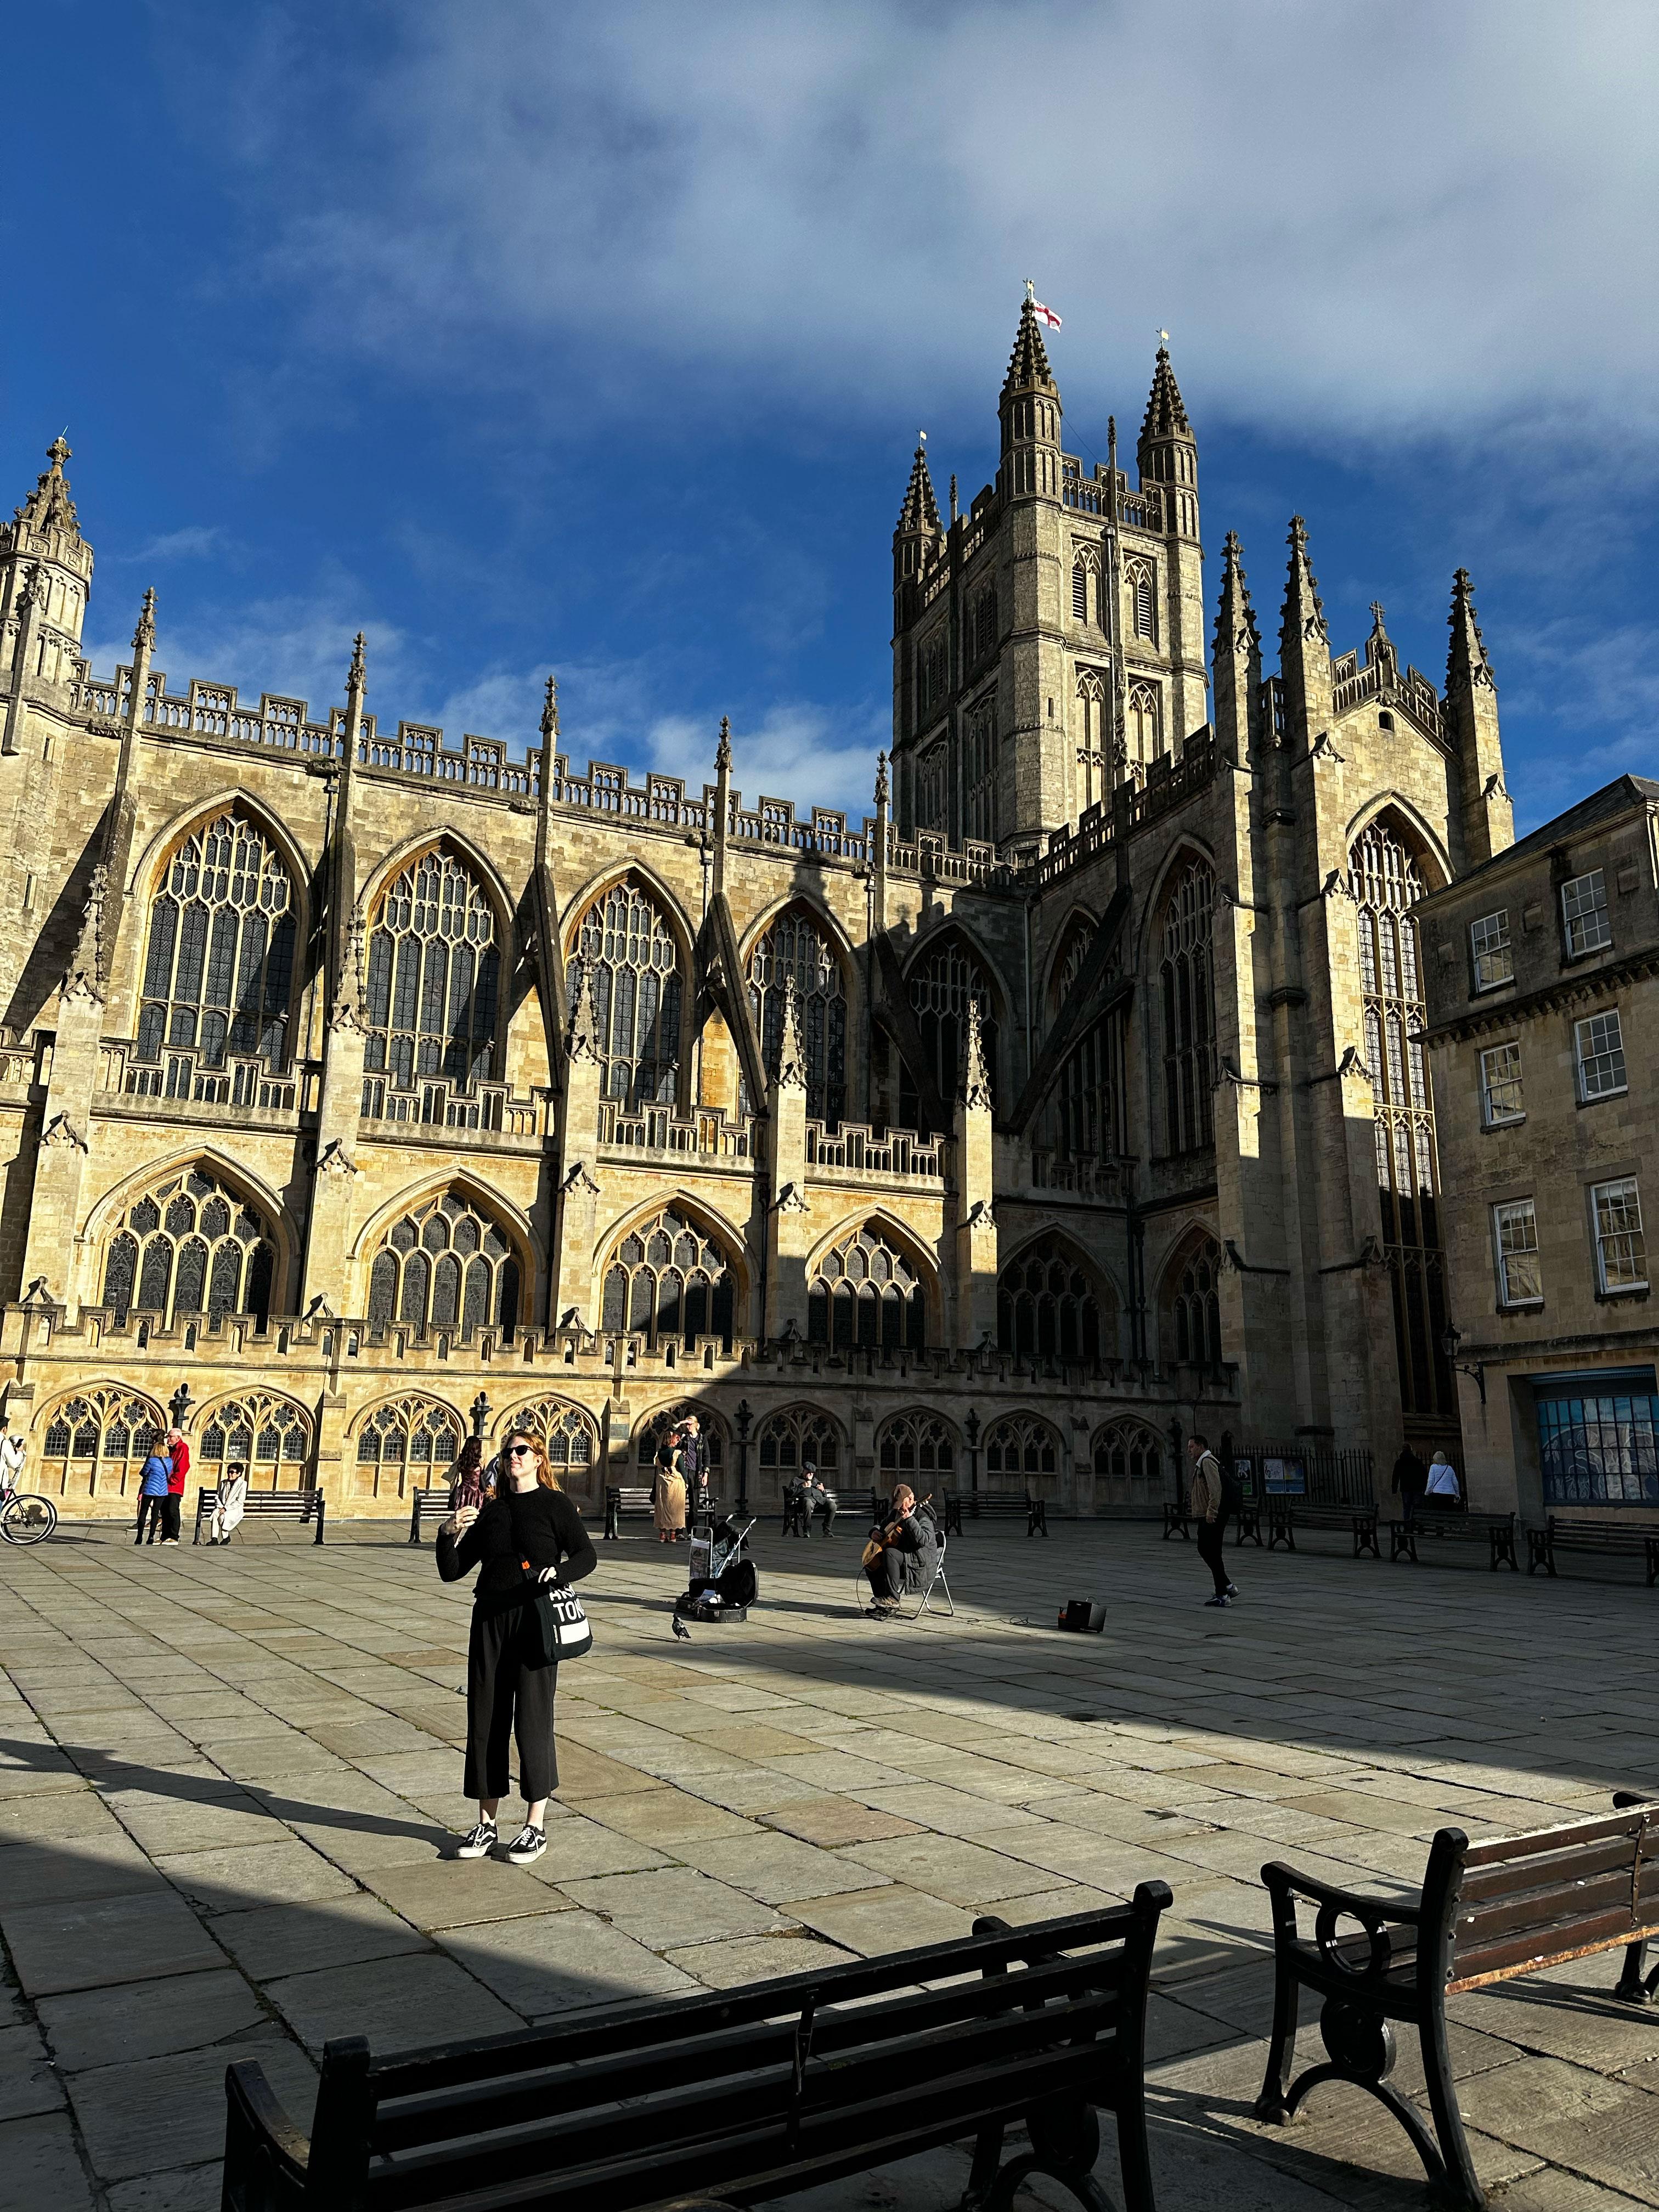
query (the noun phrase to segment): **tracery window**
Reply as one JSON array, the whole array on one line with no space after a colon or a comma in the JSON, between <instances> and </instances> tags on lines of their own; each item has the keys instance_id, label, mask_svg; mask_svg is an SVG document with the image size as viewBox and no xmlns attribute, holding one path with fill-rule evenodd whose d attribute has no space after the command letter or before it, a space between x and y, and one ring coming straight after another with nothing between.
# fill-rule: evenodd
<instances>
[{"instance_id":1,"label":"tracery window","mask_svg":"<svg viewBox=\"0 0 1659 2212\"><path fill-rule=\"evenodd\" d=\"M31 1468L28 1486L54 1496L130 1495L135 1492L144 1461L160 1443L168 1424L161 1407L150 1399L118 1385L91 1387L60 1402L52 1411L45 1428L38 1467Z\"/></svg>"},{"instance_id":2,"label":"tracery window","mask_svg":"<svg viewBox=\"0 0 1659 2212\"><path fill-rule=\"evenodd\" d=\"M1078 759L1077 801L1079 814L1107 797L1110 788L1109 769L1111 750L1107 690L1098 672L1087 668L1079 672L1077 685L1080 725Z\"/></svg>"},{"instance_id":3,"label":"tracery window","mask_svg":"<svg viewBox=\"0 0 1659 2212\"><path fill-rule=\"evenodd\" d=\"M417 1077L441 1077L459 1087L490 1079L496 1070L500 958L494 909L481 882L459 858L439 846L410 863L379 896L370 924L366 981L364 1067L371 1073L385 1073L398 1088L411 1088Z\"/></svg>"},{"instance_id":4,"label":"tracery window","mask_svg":"<svg viewBox=\"0 0 1659 2212\"><path fill-rule=\"evenodd\" d=\"M920 1412L894 1415L884 1425L878 1436L878 1463L889 1488L900 1479L916 1487L919 1480L928 1485L950 1483L955 1476L958 1441L951 1426L939 1416Z\"/></svg>"},{"instance_id":5,"label":"tracery window","mask_svg":"<svg viewBox=\"0 0 1659 2212\"><path fill-rule=\"evenodd\" d=\"M818 1260L809 1290L809 1341L836 1348L923 1349L927 1331L926 1294L919 1268L908 1255L892 1243L879 1223L871 1221L852 1231Z\"/></svg>"},{"instance_id":6,"label":"tracery window","mask_svg":"<svg viewBox=\"0 0 1659 2212\"><path fill-rule=\"evenodd\" d=\"M1212 950L1214 874L1207 861L1194 857L1181 871L1167 897L1164 908L1160 987L1163 1024L1165 1149L1172 1156L1209 1146L1213 1140L1213 1088L1215 1079L1215 1028Z\"/></svg>"},{"instance_id":7,"label":"tracery window","mask_svg":"<svg viewBox=\"0 0 1659 2212\"><path fill-rule=\"evenodd\" d=\"M222 1067L228 1054L260 1058L270 1070L283 1066L293 979L296 923L291 875L266 832L229 809L194 832L176 851L167 866L165 887L152 906L137 1030L137 1059L154 1061L165 1046L198 1051L206 1066Z\"/></svg>"},{"instance_id":8,"label":"tracery window","mask_svg":"<svg viewBox=\"0 0 1659 2212\"><path fill-rule=\"evenodd\" d=\"M1146 1506L1160 1501L1164 1494L1163 1443L1155 1431L1139 1422L1121 1421L1103 1428L1095 1437L1093 1456L1097 1504Z\"/></svg>"},{"instance_id":9,"label":"tracery window","mask_svg":"<svg viewBox=\"0 0 1659 2212\"><path fill-rule=\"evenodd\" d=\"M924 722L943 704L948 688L948 641L942 623L917 648L917 708L919 722Z\"/></svg>"},{"instance_id":10,"label":"tracery window","mask_svg":"<svg viewBox=\"0 0 1659 2212\"><path fill-rule=\"evenodd\" d=\"M726 1437L723 1423L705 1407L684 1401L659 1410L636 1432L635 1447L636 1466L642 1470L653 1468L663 1437L669 1429L681 1425L688 1416L697 1416L707 1469L711 1481L723 1471L726 1456Z\"/></svg>"},{"instance_id":11,"label":"tracery window","mask_svg":"<svg viewBox=\"0 0 1659 2212\"><path fill-rule=\"evenodd\" d=\"M1161 708L1158 689L1154 684L1142 681L1130 685L1127 699L1126 731L1128 759L1136 763L1142 775L1162 753Z\"/></svg>"},{"instance_id":12,"label":"tracery window","mask_svg":"<svg viewBox=\"0 0 1659 2212\"><path fill-rule=\"evenodd\" d=\"M791 1476L810 1461L832 1486L840 1466L841 1440L839 1427L830 1417L810 1407L799 1407L772 1414L763 1424L758 1434L758 1463L761 1470Z\"/></svg>"},{"instance_id":13,"label":"tracery window","mask_svg":"<svg viewBox=\"0 0 1659 2212\"><path fill-rule=\"evenodd\" d=\"M672 1205L630 1230L615 1245L604 1273L601 1326L605 1331L643 1334L653 1348L664 1342L681 1342L689 1349L700 1336L718 1336L729 1352L734 1328L735 1284L727 1254L720 1243Z\"/></svg>"},{"instance_id":14,"label":"tracery window","mask_svg":"<svg viewBox=\"0 0 1659 2212\"><path fill-rule=\"evenodd\" d=\"M1426 890L1419 869L1397 828L1383 817L1370 823L1351 850L1349 887L1358 908L1357 928L1367 1065L1372 1078L1375 1142L1384 1250L1391 1276L1402 1405L1407 1420L1446 1431L1455 1417L1455 1395L1441 1340L1447 1325L1447 1302L1438 1209L1437 1159L1433 1103L1422 1034L1426 1023L1416 926L1410 910Z\"/></svg>"},{"instance_id":15,"label":"tracery window","mask_svg":"<svg viewBox=\"0 0 1659 2212\"><path fill-rule=\"evenodd\" d=\"M300 1487L311 1455L312 1423L304 1410L292 1401L263 1391L251 1391L213 1407L203 1420L192 1458L192 1470L205 1484L216 1484L228 1464L238 1461L245 1466L251 1486L267 1488Z\"/></svg>"},{"instance_id":16,"label":"tracery window","mask_svg":"<svg viewBox=\"0 0 1659 2212\"><path fill-rule=\"evenodd\" d=\"M968 838L988 842L994 842L998 835L996 707L994 696L972 709L967 719L964 752L964 835Z\"/></svg>"},{"instance_id":17,"label":"tracery window","mask_svg":"<svg viewBox=\"0 0 1659 2212\"><path fill-rule=\"evenodd\" d=\"M1124 562L1124 582L1133 611L1133 633L1138 637L1157 644L1156 574L1154 564L1144 559L1132 556Z\"/></svg>"},{"instance_id":18,"label":"tracery window","mask_svg":"<svg viewBox=\"0 0 1659 2212\"><path fill-rule=\"evenodd\" d=\"M975 664L994 652L998 643L998 605L996 586L993 584L981 591L973 604L968 624L970 658Z\"/></svg>"},{"instance_id":19,"label":"tracery window","mask_svg":"<svg viewBox=\"0 0 1659 2212\"><path fill-rule=\"evenodd\" d=\"M1042 1143L1064 1159L1109 1159L1120 1157L1125 1148L1122 1130L1124 1015L1121 1010L1094 1020L1069 1052L1042 1109ZM1051 989L1052 1019L1057 1020L1079 977L1092 943L1093 929L1080 924L1074 930ZM1096 988L1097 999L1117 975L1119 963L1115 956Z\"/></svg>"},{"instance_id":20,"label":"tracery window","mask_svg":"<svg viewBox=\"0 0 1659 2212\"><path fill-rule=\"evenodd\" d=\"M932 746L918 761L915 779L915 817L918 829L943 832L946 827L947 788L945 746L942 741Z\"/></svg>"},{"instance_id":21,"label":"tracery window","mask_svg":"<svg viewBox=\"0 0 1659 2212\"><path fill-rule=\"evenodd\" d=\"M574 994L580 981L590 995L601 1065L600 1097L631 1111L648 1103L675 1103L678 1096L683 984L677 940L659 903L641 881L631 876L614 884L588 908L579 927L568 980Z\"/></svg>"},{"instance_id":22,"label":"tracery window","mask_svg":"<svg viewBox=\"0 0 1659 2212\"><path fill-rule=\"evenodd\" d=\"M382 1404L365 1418L356 1435L356 1461L359 1467L401 1471L406 1466L419 1477L434 1469L448 1469L459 1455L465 1428L460 1415L450 1407L423 1395L411 1395Z\"/></svg>"},{"instance_id":23,"label":"tracery window","mask_svg":"<svg viewBox=\"0 0 1659 2212\"><path fill-rule=\"evenodd\" d=\"M1089 623L1092 613L1097 617L1104 613L1100 599L1100 575L1098 557L1091 548L1079 548L1074 553L1073 574L1073 617L1080 623Z\"/></svg>"},{"instance_id":24,"label":"tracery window","mask_svg":"<svg viewBox=\"0 0 1659 2212\"><path fill-rule=\"evenodd\" d=\"M911 1004L940 1100L947 1109L956 1097L963 1068L967 1011L970 997L978 1002L984 1057L994 1093L997 1063L997 1032L989 981L982 967L956 937L948 938L912 969L908 984ZM921 1097L911 1072L901 1060L899 1121L902 1127L921 1130Z\"/></svg>"},{"instance_id":25,"label":"tracery window","mask_svg":"<svg viewBox=\"0 0 1659 2212\"><path fill-rule=\"evenodd\" d=\"M1033 1474L1054 1474L1059 1468L1060 1447L1057 1435L1047 1423L1034 1416L1014 1414L998 1420L986 1432L984 1449L988 1486L1013 1486Z\"/></svg>"},{"instance_id":26,"label":"tracery window","mask_svg":"<svg viewBox=\"0 0 1659 2212\"><path fill-rule=\"evenodd\" d=\"M1206 1234L1192 1239L1177 1252L1166 1273L1164 1343L1166 1353L1180 1362L1206 1367L1219 1365L1222 1357L1218 1289L1221 1255L1218 1243Z\"/></svg>"},{"instance_id":27,"label":"tracery window","mask_svg":"<svg viewBox=\"0 0 1659 2212\"><path fill-rule=\"evenodd\" d=\"M827 932L803 908L793 908L776 918L756 947L750 963L750 991L768 1071L775 1071L781 1049L786 978L794 976L801 1036L807 1059L807 1115L836 1128L846 1112L846 1050L848 1012L843 972Z\"/></svg>"},{"instance_id":28,"label":"tracery window","mask_svg":"<svg viewBox=\"0 0 1659 2212\"><path fill-rule=\"evenodd\" d=\"M1095 1361L1101 1358L1106 1334L1102 1302L1091 1279L1054 1237L1044 1237L1022 1252L1001 1271L999 1279L999 1348L1018 1356Z\"/></svg>"},{"instance_id":29,"label":"tracery window","mask_svg":"<svg viewBox=\"0 0 1659 2212\"><path fill-rule=\"evenodd\" d=\"M526 1430L544 1438L550 1464L562 1480L568 1477L581 1481L599 1460L597 1431L589 1414L562 1398L549 1397L526 1402L514 1409L511 1418L496 1425L496 1437L503 1443L514 1433Z\"/></svg>"},{"instance_id":30,"label":"tracery window","mask_svg":"<svg viewBox=\"0 0 1659 2212\"><path fill-rule=\"evenodd\" d=\"M404 1323L422 1334L432 1329L459 1328L465 1336L489 1324L511 1332L518 1324L522 1286L520 1260L506 1231L473 1199L452 1190L430 1196L390 1225L374 1257L370 1273L368 1318L372 1324Z\"/></svg>"},{"instance_id":31,"label":"tracery window","mask_svg":"<svg viewBox=\"0 0 1659 2212\"><path fill-rule=\"evenodd\" d=\"M252 1206L200 1167L173 1174L130 1200L118 1217L106 1250L102 1300L122 1322L132 1309L159 1314L167 1326L177 1313L254 1314L263 1322L270 1312L273 1293L276 1243L272 1225Z\"/></svg>"}]
</instances>

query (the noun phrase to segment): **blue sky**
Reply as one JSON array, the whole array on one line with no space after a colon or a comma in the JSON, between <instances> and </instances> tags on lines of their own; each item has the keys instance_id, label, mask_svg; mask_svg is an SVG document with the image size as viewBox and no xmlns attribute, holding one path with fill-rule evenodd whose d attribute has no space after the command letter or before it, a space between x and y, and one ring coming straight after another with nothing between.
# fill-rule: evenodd
<instances>
[{"instance_id":1,"label":"blue sky","mask_svg":"<svg viewBox=\"0 0 1659 2212\"><path fill-rule=\"evenodd\" d=\"M353 631L368 633L372 708L520 743L533 736L544 672L558 669L566 750L703 780L720 714L732 715L740 787L863 811L889 716L890 538L918 427L967 500L994 471L997 394L1026 275L1066 320L1052 348L1070 450L1103 455L1109 411L1132 447L1163 324L1197 434L1211 592L1224 532L1238 529L1265 634L1275 632L1287 517L1304 513L1336 648L1360 642L1378 597L1401 650L1440 681L1451 569L1468 566L1496 668L1518 830L1622 769L1659 773L1656 559L1659 15L1648 4L1311 0L750 4L563 6L532 0L268 5L39 0L8 21L7 313L0 320L0 498L20 500L65 422L82 526L98 553L88 640L100 672L125 653L143 587L155 585L163 668L328 702L339 698Z\"/></svg>"}]
</instances>

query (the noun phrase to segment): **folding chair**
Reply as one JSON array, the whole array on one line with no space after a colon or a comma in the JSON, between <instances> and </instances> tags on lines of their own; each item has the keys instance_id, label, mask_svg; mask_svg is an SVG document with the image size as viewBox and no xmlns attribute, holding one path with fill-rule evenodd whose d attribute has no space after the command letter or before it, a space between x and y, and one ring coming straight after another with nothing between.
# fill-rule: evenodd
<instances>
[{"instance_id":1,"label":"folding chair","mask_svg":"<svg viewBox=\"0 0 1659 2212\"><path fill-rule=\"evenodd\" d=\"M941 1528L933 1572L914 1612L906 1613L901 1605L895 1617L910 1620L918 1620L925 1611L935 1610L931 1602L934 1590L942 1588L946 1600L947 1617L954 1618L954 1604L945 1571L945 1561L948 1540ZM860 1565L855 1571L855 1588L860 1594L859 1600L861 1608L867 1610L871 1602L871 1592L863 1568Z\"/></svg>"}]
</instances>

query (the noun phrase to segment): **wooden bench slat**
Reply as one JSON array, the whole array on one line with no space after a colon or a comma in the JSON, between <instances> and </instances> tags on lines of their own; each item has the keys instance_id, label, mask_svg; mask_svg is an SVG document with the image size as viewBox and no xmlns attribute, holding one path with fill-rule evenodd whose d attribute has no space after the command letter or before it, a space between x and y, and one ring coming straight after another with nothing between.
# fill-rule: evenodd
<instances>
[{"instance_id":1,"label":"wooden bench slat","mask_svg":"<svg viewBox=\"0 0 1659 2212\"><path fill-rule=\"evenodd\" d=\"M1518 1836L1494 1838L1469 1845L1462 1861L1465 1869L1476 1869L1577 1847L1619 1836L1633 1837L1643 1826L1643 1808L1633 1807L1609 1815L1565 1824ZM1647 1808L1649 1826L1659 1825L1659 1800Z\"/></svg>"},{"instance_id":2,"label":"wooden bench slat","mask_svg":"<svg viewBox=\"0 0 1659 2212\"><path fill-rule=\"evenodd\" d=\"M1483 1906L1489 1900L1499 1900L1548 1886L1552 1869L1558 1864L1564 1876L1583 1881L1617 1869L1629 1880L1633 1852L1629 1835L1584 1844L1573 1850L1558 1853L1520 1855L1475 1870L1464 1878L1459 1899L1462 1907Z\"/></svg>"},{"instance_id":3,"label":"wooden bench slat","mask_svg":"<svg viewBox=\"0 0 1659 2212\"><path fill-rule=\"evenodd\" d=\"M1645 1928L1633 1922L1627 1903L1620 1909L1570 1925L1561 1944L1539 1942L1539 1931L1458 1954L1455 1972L1445 1985L1449 1993L1489 1985L1514 1978L1543 1966L1566 1962L1659 1936L1659 1919Z\"/></svg>"},{"instance_id":4,"label":"wooden bench slat","mask_svg":"<svg viewBox=\"0 0 1659 2212\"><path fill-rule=\"evenodd\" d=\"M1605 1912L1622 1906L1627 1920L1633 1918L1634 1887L1629 1857L1624 1864L1581 1881L1565 1879L1460 1913L1455 1924L1458 1964L1470 1950L1530 1929L1559 1929L1567 1932L1576 1922L1599 1919ZM1563 1934L1563 1947L1571 1947L1570 1931Z\"/></svg>"}]
</instances>

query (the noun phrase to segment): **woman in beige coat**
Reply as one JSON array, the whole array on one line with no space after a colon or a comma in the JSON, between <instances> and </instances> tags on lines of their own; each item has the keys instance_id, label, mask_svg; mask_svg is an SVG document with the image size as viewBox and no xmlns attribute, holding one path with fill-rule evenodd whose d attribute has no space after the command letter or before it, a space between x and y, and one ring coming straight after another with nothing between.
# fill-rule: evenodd
<instances>
[{"instance_id":1,"label":"woman in beige coat","mask_svg":"<svg viewBox=\"0 0 1659 2212\"><path fill-rule=\"evenodd\" d=\"M680 1468L679 1433L677 1430L665 1439L659 1457L654 1488L653 1516L660 1543L673 1543L680 1539L685 1528L687 1516L687 1486Z\"/></svg>"}]
</instances>

